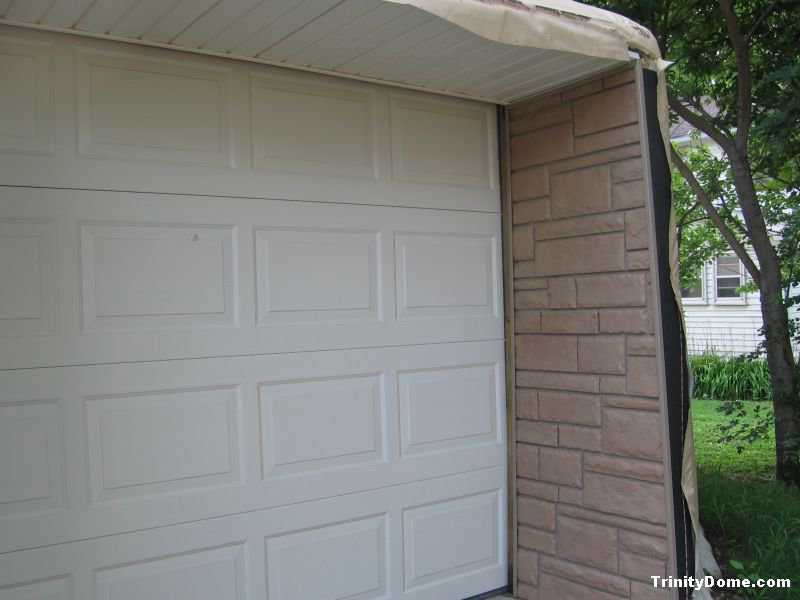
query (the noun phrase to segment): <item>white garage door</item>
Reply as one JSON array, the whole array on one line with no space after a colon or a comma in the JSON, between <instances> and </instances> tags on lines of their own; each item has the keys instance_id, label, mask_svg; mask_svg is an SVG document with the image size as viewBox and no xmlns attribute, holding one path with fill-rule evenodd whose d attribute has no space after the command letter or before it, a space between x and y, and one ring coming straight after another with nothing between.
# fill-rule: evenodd
<instances>
[{"instance_id":1,"label":"white garage door","mask_svg":"<svg viewBox=\"0 0 800 600\"><path fill-rule=\"evenodd\" d=\"M210 600L461 599L506 584L505 420L499 207L493 106L250 65L4 28L0 32L0 325L0 600Z\"/></svg>"}]
</instances>

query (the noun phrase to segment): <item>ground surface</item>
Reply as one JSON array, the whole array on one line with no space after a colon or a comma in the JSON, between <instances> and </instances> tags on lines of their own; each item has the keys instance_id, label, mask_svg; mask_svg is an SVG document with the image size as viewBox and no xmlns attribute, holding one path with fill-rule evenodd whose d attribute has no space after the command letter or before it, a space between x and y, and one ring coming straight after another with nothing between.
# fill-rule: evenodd
<instances>
[{"instance_id":1,"label":"ground surface","mask_svg":"<svg viewBox=\"0 0 800 600\"><path fill-rule=\"evenodd\" d=\"M770 438L758 441L739 454L732 445L719 442L718 426L728 419L716 410L720 403L712 401L696 401L693 406L695 441L698 469L698 480L701 520L725 575L730 577L767 578L792 578L792 590L763 590L740 597L762 600L779 600L800 599L800 492L786 489L774 480L774 439ZM719 598L733 598L737 596L719 594Z\"/></svg>"}]
</instances>

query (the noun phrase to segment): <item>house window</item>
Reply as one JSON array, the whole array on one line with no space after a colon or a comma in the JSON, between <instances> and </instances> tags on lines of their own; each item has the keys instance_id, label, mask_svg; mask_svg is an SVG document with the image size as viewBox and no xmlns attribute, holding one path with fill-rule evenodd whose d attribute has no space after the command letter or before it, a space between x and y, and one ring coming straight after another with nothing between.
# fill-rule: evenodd
<instances>
[{"instance_id":1,"label":"house window","mask_svg":"<svg viewBox=\"0 0 800 600\"><path fill-rule=\"evenodd\" d=\"M720 299L731 298L739 298L741 295L738 290L742 285L742 276L740 262L736 256L721 256L716 258L716 297Z\"/></svg>"},{"instance_id":2,"label":"house window","mask_svg":"<svg viewBox=\"0 0 800 600\"><path fill-rule=\"evenodd\" d=\"M703 288L701 275L697 275L688 286L681 286L681 295L683 299L690 300L701 300L703 297Z\"/></svg>"}]
</instances>

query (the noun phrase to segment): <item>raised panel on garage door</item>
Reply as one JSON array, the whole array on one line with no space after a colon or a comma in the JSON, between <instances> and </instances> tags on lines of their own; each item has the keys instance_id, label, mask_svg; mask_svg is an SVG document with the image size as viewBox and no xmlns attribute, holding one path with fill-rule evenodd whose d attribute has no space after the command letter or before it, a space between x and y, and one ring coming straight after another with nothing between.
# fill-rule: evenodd
<instances>
[{"instance_id":1,"label":"raised panel on garage door","mask_svg":"<svg viewBox=\"0 0 800 600\"><path fill-rule=\"evenodd\" d=\"M474 473L506 464L502 341L474 342L121 364L0 371L0 477L0 552L215 517L250 510L284 506L459 473Z\"/></svg>"},{"instance_id":2,"label":"raised panel on garage door","mask_svg":"<svg viewBox=\"0 0 800 600\"><path fill-rule=\"evenodd\" d=\"M255 510L208 520L84 540L0 555L0 600L87 600L343 600L356 599L459 600L503 586L506 581L505 535L501 524L505 522L505 480L503 468L493 468L310 502L277 509Z\"/></svg>"},{"instance_id":3,"label":"raised panel on garage door","mask_svg":"<svg viewBox=\"0 0 800 600\"><path fill-rule=\"evenodd\" d=\"M0 368L135 361L497 339L502 337L499 214L222 198L72 190L0 188L0 247L9 250L0 257L1 297L7 300L0 318Z\"/></svg>"}]
</instances>

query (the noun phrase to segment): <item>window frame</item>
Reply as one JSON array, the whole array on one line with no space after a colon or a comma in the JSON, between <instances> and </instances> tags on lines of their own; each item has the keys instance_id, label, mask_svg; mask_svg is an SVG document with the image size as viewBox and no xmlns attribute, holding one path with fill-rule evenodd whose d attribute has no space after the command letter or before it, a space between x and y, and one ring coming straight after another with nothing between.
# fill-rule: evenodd
<instances>
[{"instance_id":1,"label":"window frame","mask_svg":"<svg viewBox=\"0 0 800 600\"><path fill-rule=\"evenodd\" d=\"M703 264L700 268L699 276L700 282L700 289L701 291L700 296L692 297L684 297L681 292L681 302L685 305L708 305L707 284L707 265Z\"/></svg>"},{"instance_id":2,"label":"window frame","mask_svg":"<svg viewBox=\"0 0 800 600\"><path fill-rule=\"evenodd\" d=\"M718 273L718 262L719 258L727 257L731 257L736 259L739 269L739 275L740 283L738 287L742 287L746 282L746 273L742 261L734 254L725 254L714 258L713 261L714 303L721 305L743 305L747 303L747 292L742 292L739 296L733 297L720 297L718 293L718 279L720 276ZM726 277L724 274L722 277Z\"/></svg>"}]
</instances>

